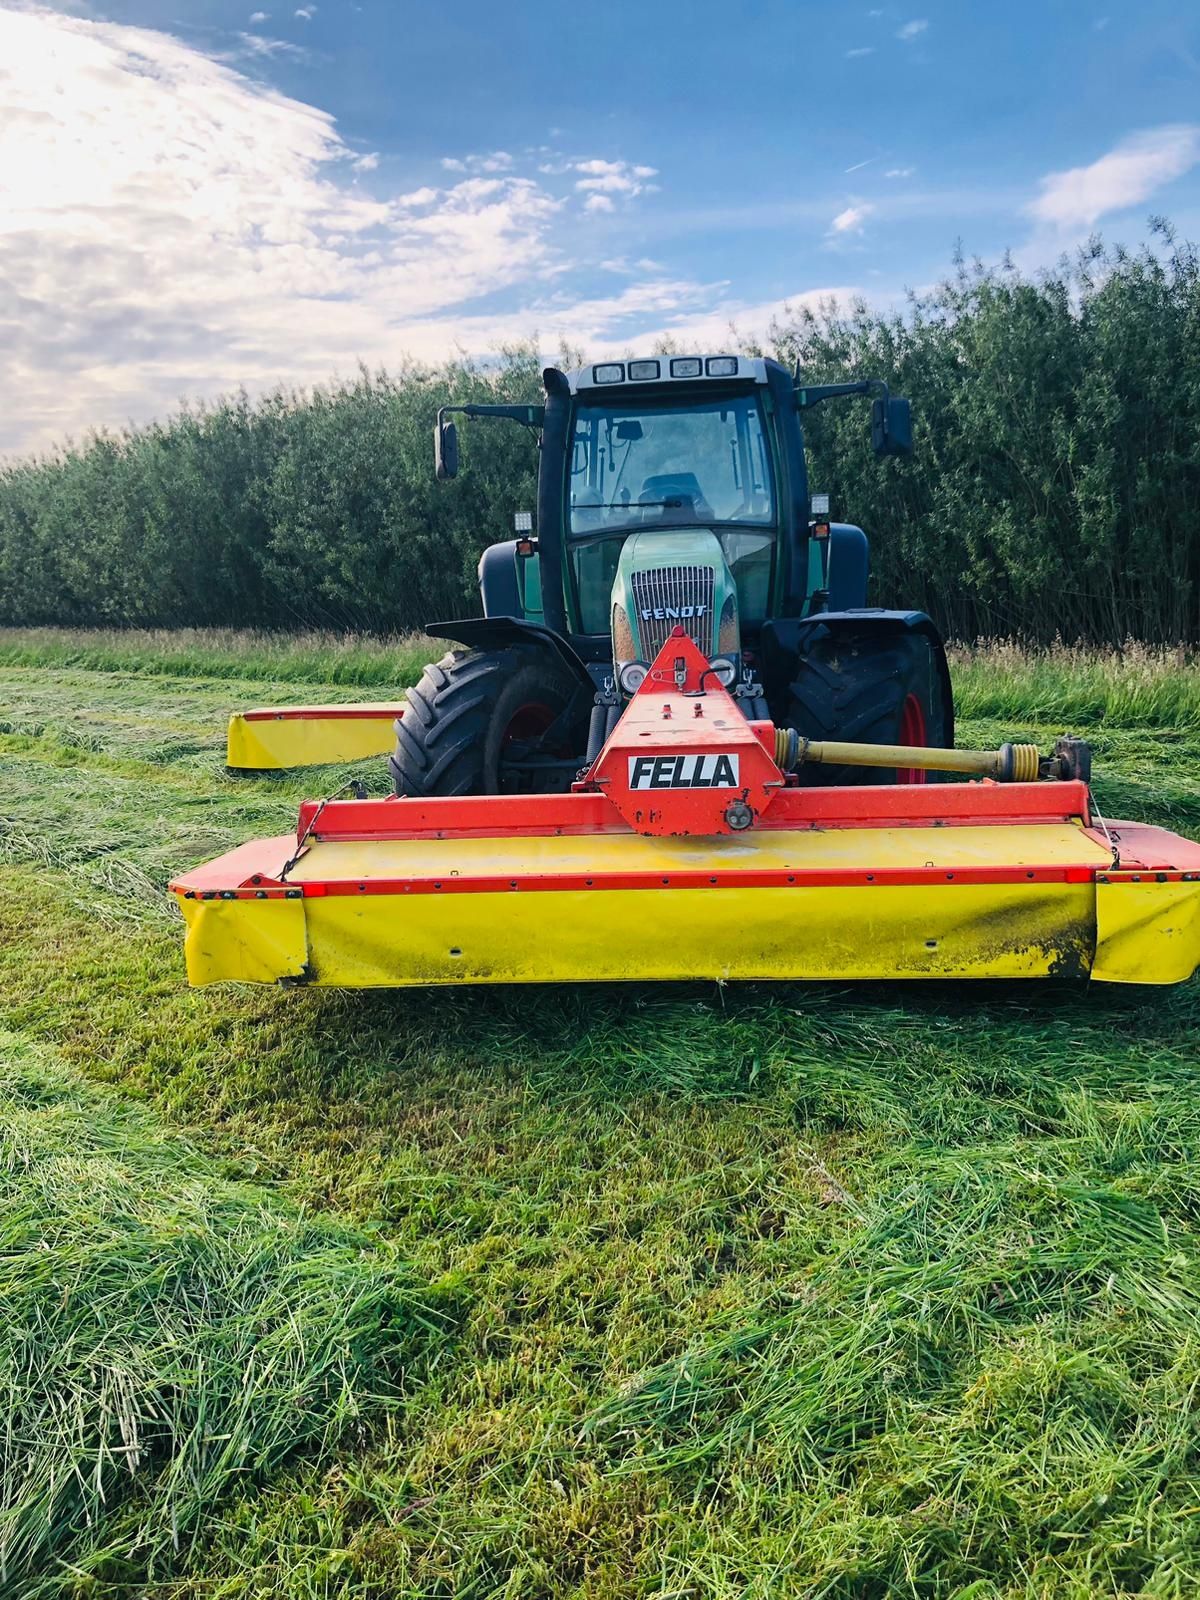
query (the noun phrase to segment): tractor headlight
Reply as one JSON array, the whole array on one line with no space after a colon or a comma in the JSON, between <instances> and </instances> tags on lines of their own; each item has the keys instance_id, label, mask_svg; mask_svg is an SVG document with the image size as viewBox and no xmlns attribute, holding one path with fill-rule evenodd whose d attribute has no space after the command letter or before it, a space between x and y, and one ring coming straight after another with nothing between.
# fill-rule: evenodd
<instances>
[{"instance_id":1,"label":"tractor headlight","mask_svg":"<svg viewBox=\"0 0 1200 1600\"><path fill-rule=\"evenodd\" d=\"M736 664L728 658L718 656L711 661L710 669L724 688L729 688L735 680L737 673Z\"/></svg>"},{"instance_id":2,"label":"tractor headlight","mask_svg":"<svg viewBox=\"0 0 1200 1600\"><path fill-rule=\"evenodd\" d=\"M644 682L648 674L649 668L646 664L639 661L629 661L620 667L618 675L618 682L623 692L630 695L634 694Z\"/></svg>"}]
</instances>

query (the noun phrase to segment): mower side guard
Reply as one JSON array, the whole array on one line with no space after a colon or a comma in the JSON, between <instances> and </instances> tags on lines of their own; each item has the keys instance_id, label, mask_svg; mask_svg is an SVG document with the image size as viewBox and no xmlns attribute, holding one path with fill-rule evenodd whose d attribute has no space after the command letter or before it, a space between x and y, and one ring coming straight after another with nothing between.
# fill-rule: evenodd
<instances>
[{"instance_id":1,"label":"mower side guard","mask_svg":"<svg viewBox=\"0 0 1200 1600\"><path fill-rule=\"evenodd\" d=\"M394 722L405 713L403 703L355 704L255 709L231 716L228 726L226 764L231 771L248 773L344 763L388 755L395 746Z\"/></svg>"}]
</instances>

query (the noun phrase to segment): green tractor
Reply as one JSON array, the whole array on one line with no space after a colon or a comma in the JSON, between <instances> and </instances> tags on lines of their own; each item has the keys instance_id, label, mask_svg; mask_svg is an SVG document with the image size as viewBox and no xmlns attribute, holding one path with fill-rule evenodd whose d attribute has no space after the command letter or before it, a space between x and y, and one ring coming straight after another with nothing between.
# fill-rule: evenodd
<instances>
[{"instance_id":1,"label":"green tractor","mask_svg":"<svg viewBox=\"0 0 1200 1600\"><path fill-rule=\"evenodd\" d=\"M943 643L926 614L867 607L868 545L861 528L829 521L826 504L810 503L800 416L808 408L837 396L872 396L872 440L877 455L911 454L910 407L878 381L806 386L770 358L718 355L601 362L571 374L546 369L544 406L470 405L442 408L435 432L436 476L451 479L458 469L457 433L449 414L508 419L537 431L539 451L536 536L529 515L518 517L517 538L487 548L478 567L484 616L433 625L427 631L465 646L426 668L397 725L391 769L395 793L416 796L564 792L595 759L671 631L681 626L711 661L712 670L750 720L768 720L810 739L944 747L954 744L951 690ZM924 772L817 766L802 770L802 781L816 784L925 780Z\"/></svg>"}]
</instances>

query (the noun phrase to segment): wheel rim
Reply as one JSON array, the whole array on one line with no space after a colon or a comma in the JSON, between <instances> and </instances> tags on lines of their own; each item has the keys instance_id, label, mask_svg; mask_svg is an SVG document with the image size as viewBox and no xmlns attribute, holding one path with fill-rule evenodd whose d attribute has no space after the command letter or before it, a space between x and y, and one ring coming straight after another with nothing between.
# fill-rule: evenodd
<instances>
[{"instance_id":1,"label":"wheel rim","mask_svg":"<svg viewBox=\"0 0 1200 1600\"><path fill-rule=\"evenodd\" d=\"M555 712L542 702L528 702L516 710L509 722L501 739L501 750L506 749L515 742L532 740L545 733L555 719Z\"/></svg>"},{"instance_id":2,"label":"wheel rim","mask_svg":"<svg viewBox=\"0 0 1200 1600\"><path fill-rule=\"evenodd\" d=\"M911 692L905 699L901 714L898 743L921 748L929 746L924 708L919 698ZM923 784L927 782L928 774L925 769L897 769L896 782Z\"/></svg>"}]
</instances>

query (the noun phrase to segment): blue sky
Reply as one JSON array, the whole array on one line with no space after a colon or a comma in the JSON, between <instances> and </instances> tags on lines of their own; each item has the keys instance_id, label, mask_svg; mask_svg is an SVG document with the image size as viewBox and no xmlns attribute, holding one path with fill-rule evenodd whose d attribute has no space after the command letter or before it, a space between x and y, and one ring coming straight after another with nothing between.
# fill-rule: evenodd
<instances>
[{"instance_id":1,"label":"blue sky","mask_svg":"<svg viewBox=\"0 0 1200 1600\"><path fill-rule=\"evenodd\" d=\"M1097 231L1132 244L1144 239L1148 214L1166 212L1190 238L1200 236L1200 7L1145 0L1136 12L1099 3L862 5L841 0L607 4L593 9L343 0L284 5L225 0L116 0L58 5L0 0L0 381L17 402L0 421L0 448L38 447L71 432L164 414L181 396L313 381L368 363L435 359L453 347L484 355L524 333L604 351L672 336L684 343L728 344L728 327L763 333L784 303L832 295L890 303L944 274L956 244L991 260L1007 249L1031 272Z\"/></svg>"}]
</instances>

